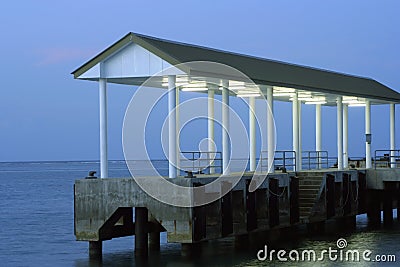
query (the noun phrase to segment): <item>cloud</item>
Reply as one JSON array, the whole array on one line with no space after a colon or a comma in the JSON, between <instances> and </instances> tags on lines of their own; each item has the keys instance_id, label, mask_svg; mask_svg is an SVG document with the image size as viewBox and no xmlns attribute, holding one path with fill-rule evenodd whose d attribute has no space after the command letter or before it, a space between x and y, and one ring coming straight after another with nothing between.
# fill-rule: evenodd
<instances>
[{"instance_id":1,"label":"cloud","mask_svg":"<svg viewBox=\"0 0 400 267\"><path fill-rule=\"evenodd\" d=\"M52 47L54 48L49 48L41 50L37 52L40 58L36 65L39 66L46 66L58 64L70 61L79 59L84 61L94 56L98 50L94 49L85 49L66 47Z\"/></svg>"}]
</instances>

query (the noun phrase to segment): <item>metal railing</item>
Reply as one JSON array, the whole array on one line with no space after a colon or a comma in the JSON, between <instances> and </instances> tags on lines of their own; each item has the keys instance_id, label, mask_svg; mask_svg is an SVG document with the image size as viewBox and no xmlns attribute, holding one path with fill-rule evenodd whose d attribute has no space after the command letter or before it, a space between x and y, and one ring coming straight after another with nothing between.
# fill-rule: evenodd
<instances>
[{"instance_id":1,"label":"metal railing","mask_svg":"<svg viewBox=\"0 0 400 267\"><path fill-rule=\"evenodd\" d=\"M302 165L303 169L307 169L309 170L314 169L318 169L329 168L328 151L303 151L302 154Z\"/></svg>"},{"instance_id":2,"label":"metal railing","mask_svg":"<svg viewBox=\"0 0 400 267\"><path fill-rule=\"evenodd\" d=\"M275 151L274 162L275 171L276 170L287 170L288 168L294 171L296 171L296 151L282 150L280 151ZM266 151L261 151L260 156L261 168L261 172L266 171L268 171L268 152Z\"/></svg>"},{"instance_id":3,"label":"metal railing","mask_svg":"<svg viewBox=\"0 0 400 267\"><path fill-rule=\"evenodd\" d=\"M197 174L206 173L210 174L213 173L222 173L222 152L198 151L183 151L179 153L185 157L180 159L179 166L179 170L186 172L190 171L194 173L199 173Z\"/></svg>"},{"instance_id":4,"label":"metal railing","mask_svg":"<svg viewBox=\"0 0 400 267\"><path fill-rule=\"evenodd\" d=\"M375 150L374 157L374 168L400 168L400 150Z\"/></svg>"}]
</instances>

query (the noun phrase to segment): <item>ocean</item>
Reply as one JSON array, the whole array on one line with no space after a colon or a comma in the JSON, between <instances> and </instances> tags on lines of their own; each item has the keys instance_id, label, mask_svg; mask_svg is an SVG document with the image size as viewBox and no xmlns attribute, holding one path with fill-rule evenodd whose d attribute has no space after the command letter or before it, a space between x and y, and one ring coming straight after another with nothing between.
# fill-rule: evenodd
<instances>
[{"instance_id":1,"label":"ocean","mask_svg":"<svg viewBox=\"0 0 400 267\"><path fill-rule=\"evenodd\" d=\"M145 262L136 260L134 256L134 237L125 237L103 242L103 257L101 261L88 260L88 243L75 241L73 229L73 184L76 179L84 178L90 170L99 170L98 162L82 162L22 162L0 163L0 266L187 266L263 266L269 264L280 266L335 266L339 265L350 266L356 264L362 266L400 266L400 223L395 219L394 225L389 229L381 228L369 230L366 215L357 216L357 229L354 233L343 234L334 230L322 235L310 236L301 233L295 236L287 236L285 240L272 244L265 244L261 243L238 250L235 246L232 238L204 243L201 256L189 259L181 256L179 244L167 244L165 232L161 236L161 252L150 252L149 260ZM337 238L345 238L349 249L371 250L373 255L395 255L398 262L387 262L383 263L371 262L333 262L326 259L321 262L281 262L275 258L272 262L257 260L257 253L267 245L268 249L315 250L319 252L330 247L336 247ZM130 177L124 161L110 161L109 165L110 177ZM163 161L153 162L162 173L166 173L168 165Z\"/></svg>"}]
</instances>

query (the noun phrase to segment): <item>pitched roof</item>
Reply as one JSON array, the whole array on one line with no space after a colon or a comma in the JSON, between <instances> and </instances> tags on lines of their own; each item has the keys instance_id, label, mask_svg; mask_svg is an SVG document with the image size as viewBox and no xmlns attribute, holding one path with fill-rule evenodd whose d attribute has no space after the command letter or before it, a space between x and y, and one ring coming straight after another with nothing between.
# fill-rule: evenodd
<instances>
[{"instance_id":1,"label":"pitched roof","mask_svg":"<svg viewBox=\"0 0 400 267\"><path fill-rule=\"evenodd\" d=\"M400 103L400 94L392 89L372 79L303 66L272 60L213 49L194 45L175 42L171 41L134 33L129 33L121 39L98 55L80 67L71 74L76 78L129 43L133 42L143 47L173 65L183 63L194 61L209 61L225 64L237 69L245 74L257 84L261 84L275 86L280 86L333 94L338 95L348 95L366 98Z\"/></svg>"}]
</instances>

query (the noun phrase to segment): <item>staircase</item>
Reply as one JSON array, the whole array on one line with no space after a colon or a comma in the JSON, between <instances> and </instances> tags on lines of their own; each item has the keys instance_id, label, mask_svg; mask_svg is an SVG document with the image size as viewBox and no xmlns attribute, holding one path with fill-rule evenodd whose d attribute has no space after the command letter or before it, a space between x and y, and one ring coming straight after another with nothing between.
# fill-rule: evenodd
<instances>
[{"instance_id":1,"label":"staircase","mask_svg":"<svg viewBox=\"0 0 400 267\"><path fill-rule=\"evenodd\" d=\"M315 172L297 172L297 176L299 179L299 199L300 221L308 221L310 216L312 215L312 209L318 201L319 194L320 190L323 180L323 173Z\"/></svg>"}]
</instances>

